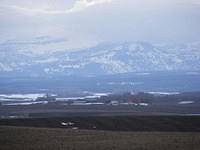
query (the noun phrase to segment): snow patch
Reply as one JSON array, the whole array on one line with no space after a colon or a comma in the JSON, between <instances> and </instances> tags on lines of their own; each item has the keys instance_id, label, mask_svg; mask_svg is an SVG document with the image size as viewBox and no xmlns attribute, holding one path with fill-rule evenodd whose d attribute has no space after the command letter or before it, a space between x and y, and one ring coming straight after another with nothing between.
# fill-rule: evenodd
<instances>
[{"instance_id":1,"label":"snow patch","mask_svg":"<svg viewBox=\"0 0 200 150\"><path fill-rule=\"evenodd\" d=\"M33 62L38 63L49 63L56 62L60 59L56 58L52 57L52 58L41 60L36 60Z\"/></svg>"},{"instance_id":2,"label":"snow patch","mask_svg":"<svg viewBox=\"0 0 200 150\"><path fill-rule=\"evenodd\" d=\"M180 92L147 92L147 93L155 95L173 95L180 94Z\"/></svg>"},{"instance_id":3,"label":"snow patch","mask_svg":"<svg viewBox=\"0 0 200 150\"><path fill-rule=\"evenodd\" d=\"M82 67L81 66L81 65L59 65L60 68L65 69L72 69L70 68L75 69Z\"/></svg>"},{"instance_id":4,"label":"snow patch","mask_svg":"<svg viewBox=\"0 0 200 150\"><path fill-rule=\"evenodd\" d=\"M146 103L139 103L140 106L148 106L150 104Z\"/></svg>"},{"instance_id":5,"label":"snow patch","mask_svg":"<svg viewBox=\"0 0 200 150\"><path fill-rule=\"evenodd\" d=\"M191 104L195 102L193 101L182 101L177 104Z\"/></svg>"},{"instance_id":6,"label":"snow patch","mask_svg":"<svg viewBox=\"0 0 200 150\"><path fill-rule=\"evenodd\" d=\"M145 72L143 73L136 73L136 75L150 75L152 73Z\"/></svg>"},{"instance_id":7,"label":"snow patch","mask_svg":"<svg viewBox=\"0 0 200 150\"><path fill-rule=\"evenodd\" d=\"M61 125L66 126L71 126L75 124L76 123L70 122L61 122Z\"/></svg>"},{"instance_id":8,"label":"snow patch","mask_svg":"<svg viewBox=\"0 0 200 150\"><path fill-rule=\"evenodd\" d=\"M12 71L14 70L10 67L1 63L0 64L0 71L6 71L7 72Z\"/></svg>"}]
</instances>

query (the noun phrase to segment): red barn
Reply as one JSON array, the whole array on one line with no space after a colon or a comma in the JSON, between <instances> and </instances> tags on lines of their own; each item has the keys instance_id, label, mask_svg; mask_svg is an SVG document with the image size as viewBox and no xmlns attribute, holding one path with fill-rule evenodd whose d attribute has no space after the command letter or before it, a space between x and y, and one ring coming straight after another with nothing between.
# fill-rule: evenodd
<instances>
[{"instance_id":1,"label":"red barn","mask_svg":"<svg viewBox=\"0 0 200 150\"><path fill-rule=\"evenodd\" d=\"M128 98L128 102L137 102L137 99L135 98Z\"/></svg>"}]
</instances>

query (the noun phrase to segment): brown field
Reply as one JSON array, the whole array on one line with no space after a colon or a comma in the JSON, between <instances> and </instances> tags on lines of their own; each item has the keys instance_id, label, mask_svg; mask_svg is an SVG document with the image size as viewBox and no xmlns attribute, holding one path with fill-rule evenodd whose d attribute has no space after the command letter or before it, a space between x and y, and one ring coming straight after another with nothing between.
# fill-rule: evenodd
<instances>
[{"instance_id":1,"label":"brown field","mask_svg":"<svg viewBox=\"0 0 200 150\"><path fill-rule=\"evenodd\" d=\"M0 126L0 150L200 150L200 133L190 132L135 132L105 131L83 130L61 129L45 128L19 127Z\"/></svg>"}]
</instances>

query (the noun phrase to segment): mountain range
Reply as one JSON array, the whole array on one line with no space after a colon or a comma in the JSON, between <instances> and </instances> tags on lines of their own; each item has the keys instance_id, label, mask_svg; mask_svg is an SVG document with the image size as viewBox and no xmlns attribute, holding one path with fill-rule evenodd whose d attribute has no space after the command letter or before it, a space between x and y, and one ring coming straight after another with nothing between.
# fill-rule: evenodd
<instances>
[{"instance_id":1,"label":"mountain range","mask_svg":"<svg viewBox=\"0 0 200 150\"><path fill-rule=\"evenodd\" d=\"M58 45L64 41L62 39L37 38L33 40L21 41L7 41L0 44L0 74L21 74L34 76L47 75L75 75L92 76L114 74L134 72L164 71L196 71L200 70L200 43L180 44L153 44L146 42L134 42L112 43L104 43L88 48L73 50L66 50L64 49L58 50L50 45ZM41 50L37 50L39 45ZM51 50L47 51L51 46Z\"/></svg>"}]
</instances>

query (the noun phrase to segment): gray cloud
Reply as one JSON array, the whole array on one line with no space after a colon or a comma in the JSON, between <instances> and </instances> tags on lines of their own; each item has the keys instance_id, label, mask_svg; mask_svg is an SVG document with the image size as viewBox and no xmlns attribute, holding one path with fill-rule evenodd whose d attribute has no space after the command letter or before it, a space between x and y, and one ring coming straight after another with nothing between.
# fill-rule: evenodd
<instances>
[{"instance_id":1,"label":"gray cloud","mask_svg":"<svg viewBox=\"0 0 200 150\"><path fill-rule=\"evenodd\" d=\"M69 9L61 10L52 10L52 8L50 6L46 5L46 7L40 7L42 8L34 7L36 8L32 7L31 8L25 7L14 5L9 5L1 6L9 9L13 9L17 11L26 15L33 15L48 14L52 15L57 14L68 14L78 12L88 8L99 4L108 3L112 1L113 0L94 0L90 1L86 0L77 0L79 1L75 1L73 7Z\"/></svg>"},{"instance_id":2,"label":"gray cloud","mask_svg":"<svg viewBox=\"0 0 200 150\"><path fill-rule=\"evenodd\" d=\"M83 47L88 47L102 42L145 41L149 41L155 43L167 43L176 42L180 43L200 41L200 30L198 29L200 25L200 10L199 8L200 4L198 0L142 0L138 1L134 0L83 0L79 1L69 0L49 0L45 1L33 0L28 1L26 0L1 0L0 5L0 43L9 40L31 40L36 38L34 37L47 36L54 39L63 38L68 40L65 42L55 43L53 47L56 51L56 47L68 50ZM38 51L48 51L49 46L38 48Z\"/></svg>"}]
</instances>

